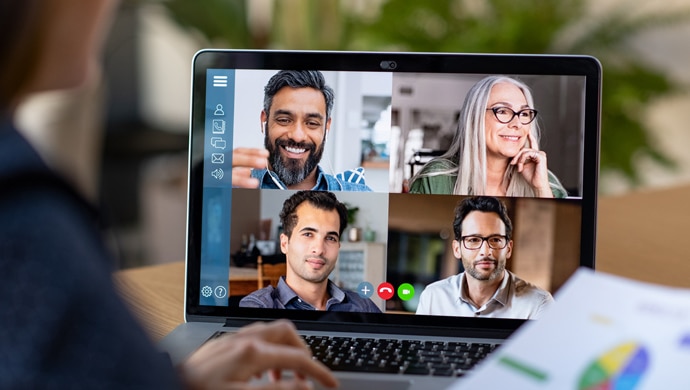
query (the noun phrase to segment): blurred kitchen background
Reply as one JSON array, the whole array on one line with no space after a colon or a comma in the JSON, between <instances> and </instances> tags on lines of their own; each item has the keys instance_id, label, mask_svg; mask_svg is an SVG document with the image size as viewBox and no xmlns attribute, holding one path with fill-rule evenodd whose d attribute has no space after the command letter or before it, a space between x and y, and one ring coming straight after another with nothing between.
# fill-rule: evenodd
<instances>
[{"instance_id":1,"label":"blurred kitchen background","mask_svg":"<svg viewBox=\"0 0 690 390\"><path fill-rule=\"evenodd\" d=\"M103 73L78 90L52 92L31 98L18 113L19 123L49 162L71 174L71 178L89 197L102 203L106 222L111 226L109 237L120 258L119 268L183 260L186 211L186 168L191 56L200 48L300 49L589 54L601 59L604 71L601 149L600 195L606 196L690 183L690 132L687 125L690 120L690 4L685 0L666 0L662 2L618 0L442 0L423 2L398 0L123 0L106 48ZM61 127L60 133L42 131L48 125Z\"/></svg>"}]
</instances>

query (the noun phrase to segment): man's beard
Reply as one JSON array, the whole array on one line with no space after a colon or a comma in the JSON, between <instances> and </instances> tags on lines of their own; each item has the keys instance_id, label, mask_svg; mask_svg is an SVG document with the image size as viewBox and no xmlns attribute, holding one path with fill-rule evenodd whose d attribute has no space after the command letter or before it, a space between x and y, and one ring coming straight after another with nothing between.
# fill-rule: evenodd
<instances>
[{"instance_id":1,"label":"man's beard","mask_svg":"<svg viewBox=\"0 0 690 390\"><path fill-rule=\"evenodd\" d=\"M502 275L505 269L505 264L500 261L491 259L491 261L495 262L496 267L493 272L486 276L481 273L474 268L474 263L470 264L472 267L465 267L465 271L474 278L478 280L491 281L495 280ZM474 261L476 262L480 260Z\"/></svg>"},{"instance_id":2,"label":"man's beard","mask_svg":"<svg viewBox=\"0 0 690 390\"><path fill-rule=\"evenodd\" d=\"M274 144L271 144L266 130L265 141L265 147L269 152L269 161L273 170L278 176L281 181L288 186L295 185L304 181L309 174L317 167L323 155L325 140L322 142L321 146L317 149L315 144L303 142L295 142L289 139L286 140L276 139ZM279 149L286 146L302 149L306 149L308 154L307 158L302 166L301 160L286 158L284 162Z\"/></svg>"}]
</instances>

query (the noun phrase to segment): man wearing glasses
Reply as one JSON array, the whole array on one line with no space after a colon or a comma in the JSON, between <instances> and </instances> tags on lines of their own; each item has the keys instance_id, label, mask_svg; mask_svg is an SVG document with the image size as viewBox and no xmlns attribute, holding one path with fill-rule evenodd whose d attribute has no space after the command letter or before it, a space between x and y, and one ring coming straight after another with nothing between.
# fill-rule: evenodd
<instances>
[{"instance_id":1,"label":"man wearing glasses","mask_svg":"<svg viewBox=\"0 0 690 390\"><path fill-rule=\"evenodd\" d=\"M550 293L519 278L504 268L512 253L512 223L508 216L505 205L495 197L479 196L464 199L456 206L453 227L455 238L452 242L453 254L462 261L464 272L430 284L421 293L416 314L481 317L530 319L538 318L547 307L554 302Z\"/></svg>"}]
</instances>

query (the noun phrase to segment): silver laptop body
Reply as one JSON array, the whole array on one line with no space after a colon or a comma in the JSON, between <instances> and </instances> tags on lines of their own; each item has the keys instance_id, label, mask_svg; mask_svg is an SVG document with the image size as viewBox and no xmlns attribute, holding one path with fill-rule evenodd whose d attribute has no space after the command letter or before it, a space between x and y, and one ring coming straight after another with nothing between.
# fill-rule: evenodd
<instances>
[{"instance_id":1,"label":"silver laptop body","mask_svg":"<svg viewBox=\"0 0 690 390\"><path fill-rule=\"evenodd\" d=\"M202 50L193 59L192 81L185 305L185 321L159 344L178 363L217 332L230 332L252 322L286 318L292 320L303 335L381 340L418 340L433 344L500 344L526 320L510 319L415 315L419 294L427 284L461 272L462 263L453 258L451 247L453 208L463 196L405 194L405 184L427 161L448 148L468 88L487 75L502 74L520 79L532 89L542 133L541 148L549 157L549 167L569 193L565 199L504 198L514 225L514 251L506 269L554 294L579 266L594 268L601 83L601 67L596 59L584 56L515 55L472 54ZM371 192L333 191L341 201L359 210L353 232L345 231L337 266L330 278L338 287L356 292L366 281L375 289L369 296L382 313L365 313L245 308L238 302L258 287L255 275L257 255L269 261L280 260L278 214L283 201L295 191L272 189L232 188L232 155L234 147L265 147L260 118L265 83L278 70L320 70L335 93L331 127L319 166L325 173L348 181L360 166ZM335 371L344 388L411 389L444 388L463 373L460 369L442 375L345 371ZM378 295L383 283L391 283L392 297Z\"/></svg>"}]
</instances>

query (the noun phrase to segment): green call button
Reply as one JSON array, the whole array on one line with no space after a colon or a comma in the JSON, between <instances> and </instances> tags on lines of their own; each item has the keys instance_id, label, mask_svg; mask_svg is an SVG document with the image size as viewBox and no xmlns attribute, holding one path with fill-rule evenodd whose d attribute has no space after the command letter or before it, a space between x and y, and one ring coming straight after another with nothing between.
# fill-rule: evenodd
<instances>
[{"instance_id":1,"label":"green call button","mask_svg":"<svg viewBox=\"0 0 690 390\"><path fill-rule=\"evenodd\" d=\"M399 286L397 291L399 298L403 300L403 301L407 301L413 298L415 293L414 288L411 284L407 283L404 283Z\"/></svg>"}]
</instances>

